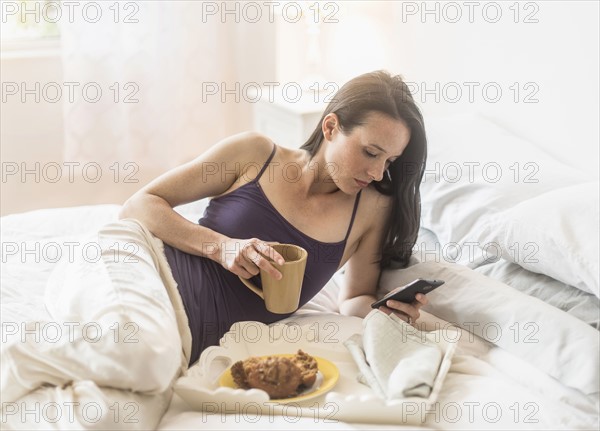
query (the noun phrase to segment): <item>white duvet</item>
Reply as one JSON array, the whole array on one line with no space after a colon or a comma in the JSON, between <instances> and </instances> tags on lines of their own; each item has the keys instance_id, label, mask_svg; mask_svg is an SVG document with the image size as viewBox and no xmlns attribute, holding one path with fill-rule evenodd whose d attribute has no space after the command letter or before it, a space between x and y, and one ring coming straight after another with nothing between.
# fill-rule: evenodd
<instances>
[{"instance_id":1,"label":"white duvet","mask_svg":"<svg viewBox=\"0 0 600 431\"><path fill-rule=\"evenodd\" d=\"M342 274L337 274L321 294L290 320L309 328L314 325L336 329L334 342L307 346L335 363L341 372L341 379L332 391L315 400L321 408L328 408L328 415L311 415L311 410L288 409L284 414L255 414L251 411L196 411L177 396L150 397L96 386L92 381L78 382L66 388L44 387L30 394L15 404L3 405L2 427L10 429L152 428L156 423L159 429L221 429L392 428L420 426L427 429L598 429L598 332L581 321L537 299L526 296L508 286L465 268L447 264L421 263L400 271L389 271L382 277L382 288L389 289L418 276L445 279L448 283L431 295L431 303L421 320L430 329L442 328L451 323L457 325L463 333L436 403L426 412L413 405L406 405L384 420L375 419L361 397L370 398L369 389L356 381L357 368L340 343L361 329L360 319L342 316L336 313L335 297ZM84 245L77 242L81 235L116 217L117 206L96 206L39 211L2 218L2 302L3 342L16 335L6 330L21 322L45 319L42 300L45 281L57 260L70 258L67 251L82 252ZM197 218L200 209L189 207L189 218ZM60 258L55 259L57 250L63 251ZM291 343L290 348L300 347L299 343Z\"/></svg>"}]
</instances>

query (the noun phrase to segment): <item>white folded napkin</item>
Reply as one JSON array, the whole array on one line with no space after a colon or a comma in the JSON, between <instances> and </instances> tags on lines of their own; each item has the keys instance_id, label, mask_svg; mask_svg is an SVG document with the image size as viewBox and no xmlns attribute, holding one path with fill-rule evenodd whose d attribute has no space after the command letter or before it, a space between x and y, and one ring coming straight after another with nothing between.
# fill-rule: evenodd
<instances>
[{"instance_id":1,"label":"white folded napkin","mask_svg":"<svg viewBox=\"0 0 600 431\"><path fill-rule=\"evenodd\" d=\"M379 310L374 310L365 317L363 324L363 334L355 334L343 343L350 352L359 369L358 381L369 386L381 397L385 399L393 399L413 397L429 398L443 355L441 348L427 332L420 331L405 322L394 314L387 315Z\"/></svg>"}]
</instances>

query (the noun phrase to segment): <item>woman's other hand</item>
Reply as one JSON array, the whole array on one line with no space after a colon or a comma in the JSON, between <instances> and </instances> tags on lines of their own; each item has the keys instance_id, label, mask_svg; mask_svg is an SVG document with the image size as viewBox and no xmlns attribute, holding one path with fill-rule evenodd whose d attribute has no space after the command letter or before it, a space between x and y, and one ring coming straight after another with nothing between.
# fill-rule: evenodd
<instances>
[{"instance_id":1,"label":"woman's other hand","mask_svg":"<svg viewBox=\"0 0 600 431\"><path fill-rule=\"evenodd\" d=\"M413 326L420 316L419 310L422 306L427 304L428 302L426 295L420 293L416 295L416 300L411 304L393 300L388 300L385 305L378 308L387 314L394 313Z\"/></svg>"},{"instance_id":2,"label":"woman's other hand","mask_svg":"<svg viewBox=\"0 0 600 431\"><path fill-rule=\"evenodd\" d=\"M227 270L243 278L247 279L259 274L261 269L265 270L267 273L276 279L280 279L282 275L269 261L265 255L280 265L285 262L284 258L274 249L268 244L276 244L273 242L267 242L256 238L246 239L241 239L229 238L222 242L219 254L220 258L219 263Z\"/></svg>"}]
</instances>

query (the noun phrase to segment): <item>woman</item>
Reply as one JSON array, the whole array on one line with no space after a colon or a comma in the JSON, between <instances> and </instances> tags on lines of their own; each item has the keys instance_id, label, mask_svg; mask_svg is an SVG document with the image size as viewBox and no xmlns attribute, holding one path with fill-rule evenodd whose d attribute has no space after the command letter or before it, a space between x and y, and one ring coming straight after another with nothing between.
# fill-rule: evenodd
<instances>
[{"instance_id":1,"label":"woman","mask_svg":"<svg viewBox=\"0 0 600 431\"><path fill-rule=\"evenodd\" d=\"M341 313L363 317L370 312L381 270L396 261L406 265L417 236L420 214L419 186L425 165L426 141L422 117L402 79L381 71L358 76L344 85L336 94L310 138L300 149L287 149L256 133L243 133L227 138L194 160L159 177L132 196L123 206L119 222L110 224L98 234L105 253L101 268L87 263L75 271L72 267L54 276L47 290L48 309L55 319L86 321L93 315L101 328L112 328L93 346L81 337L69 342L68 349L47 348L43 366L17 366L19 359L39 357L35 346L11 348L12 373L22 386L12 395L16 397L44 382L60 385L70 380L91 378L98 384L156 394L167 389L179 373L182 358L186 365L195 362L204 348L216 343L235 321L252 320L270 323L287 316L268 312L262 300L247 289L239 279L257 276L261 267L274 277L281 276L265 257L283 259L268 242L295 243L309 251L300 304L310 301L340 267L346 265L346 280L339 297ZM173 207L208 197L213 197L199 224L191 223L174 211ZM396 313L411 324L419 318L419 307L428 301L420 294L413 305L390 301L381 310ZM128 265L125 259L115 259L115 244L122 255L134 245L136 261ZM136 343L125 342L134 325ZM72 280L85 281L85 289ZM96 355L90 366L89 355Z\"/></svg>"}]
</instances>

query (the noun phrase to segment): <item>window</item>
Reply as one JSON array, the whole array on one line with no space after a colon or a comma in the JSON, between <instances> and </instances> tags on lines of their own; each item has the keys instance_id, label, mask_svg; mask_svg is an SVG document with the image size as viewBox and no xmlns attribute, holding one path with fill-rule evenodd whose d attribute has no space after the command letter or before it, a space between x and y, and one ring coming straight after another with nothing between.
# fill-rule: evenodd
<instances>
[{"instance_id":1,"label":"window","mask_svg":"<svg viewBox=\"0 0 600 431\"><path fill-rule=\"evenodd\" d=\"M1 12L1 28L0 35L4 46L5 43L22 42L44 39L56 39L60 36L60 32L58 24L60 17L60 5L57 1L45 0L24 0L14 1L0 0Z\"/></svg>"}]
</instances>

